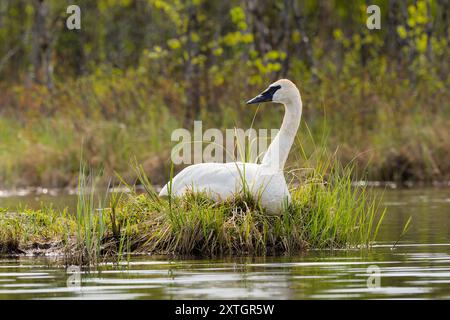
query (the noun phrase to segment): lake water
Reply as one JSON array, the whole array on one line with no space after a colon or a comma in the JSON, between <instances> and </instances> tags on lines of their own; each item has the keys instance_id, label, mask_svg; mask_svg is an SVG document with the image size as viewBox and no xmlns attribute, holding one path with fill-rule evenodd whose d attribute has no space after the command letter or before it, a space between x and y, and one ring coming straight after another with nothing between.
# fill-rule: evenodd
<instances>
[{"instance_id":1,"label":"lake water","mask_svg":"<svg viewBox=\"0 0 450 320\"><path fill-rule=\"evenodd\" d=\"M55 257L23 257L11 259L0 258L0 299L157 299L308 299L425 298L450 299L450 188L423 188L419 189L385 190L384 203L388 210L377 244L369 250L314 250L292 257L252 257L208 259L153 257L145 256L133 257L130 262L119 265L104 264L96 271L83 271L79 278L74 274L68 274ZM15 206L19 202L37 206L41 201L54 202L56 207L74 203L74 196L54 197L44 195L37 197L20 197L0 198L0 207ZM393 250L392 245L397 241L405 223L411 215L412 227Z\"/></svg>"}]
</instances>

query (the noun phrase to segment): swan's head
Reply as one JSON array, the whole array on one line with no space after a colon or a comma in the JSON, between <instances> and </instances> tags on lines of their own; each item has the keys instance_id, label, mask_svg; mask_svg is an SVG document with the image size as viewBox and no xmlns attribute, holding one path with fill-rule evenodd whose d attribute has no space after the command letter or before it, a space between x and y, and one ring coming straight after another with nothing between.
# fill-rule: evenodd
<instances>
[{"instance_id":1,"label":"swan's head","mask_svg":"<svg viewBox=\"0 0 450 320\"><path fill-rule=\"evenodd\" d=\"M285 105L300 99L300 94L298 89L295 84L291 81L287 79L282 79L273 83L265 90L257 96L247 102L247 104L253 104L265 102L272 102L285 104Z\"/></svg>"}]
</instances>

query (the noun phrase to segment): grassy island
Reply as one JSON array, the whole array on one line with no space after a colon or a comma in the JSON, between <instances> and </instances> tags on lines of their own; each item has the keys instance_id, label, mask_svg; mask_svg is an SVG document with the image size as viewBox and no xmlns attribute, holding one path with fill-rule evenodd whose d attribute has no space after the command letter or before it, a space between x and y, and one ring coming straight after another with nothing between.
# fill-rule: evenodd
<instances>
[{"instance_id":1,"label":"grassy island","mask_svg":"<svg viewBox=\"0 0 450 320\"><path fill-rule=\"evenodd\" d=\"M365 187L352 187L351 170L335 167L326 175L319 174L316 169L301 183L291 183L292 203L278 216L266 215L255 199L243 192L228 200L220 203L211 200L205 194L191 193L179 198L159 198L142 171L136 170L146 192L138 194L135 187L127 186L128 192L110 193L104 201L95 196L95 178L85 175L83 169L80 175L78 203L76 212L59 211L47 206L37 210L24 209L14 212L4 209L0 210L0 252L4 254L55 254L65 256L69 263L92 264L108 258L120 259L128 254L198 255L206 256L223 255L274 255L295 254L311 248L326 249L369 246L375 238L383 217L384 212L378 208L378 200L371 197Z\"/></svg>"}]
</instances>

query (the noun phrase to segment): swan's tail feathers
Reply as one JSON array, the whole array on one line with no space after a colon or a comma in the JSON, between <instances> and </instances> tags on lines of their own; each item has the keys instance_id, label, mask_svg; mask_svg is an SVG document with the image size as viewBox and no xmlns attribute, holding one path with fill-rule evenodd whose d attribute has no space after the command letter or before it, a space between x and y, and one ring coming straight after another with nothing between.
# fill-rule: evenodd
<instances>
[{"instance_id":1,"label":"swan's tail feathers","mask_svg":"<svg viewBox=\"0 0 450 320\"><path fill-rule=\"evenodd\" d=\"M167 183L161 190L159 194L159 197L168 196L168 192Z\"/></svg>"}]
</instances>

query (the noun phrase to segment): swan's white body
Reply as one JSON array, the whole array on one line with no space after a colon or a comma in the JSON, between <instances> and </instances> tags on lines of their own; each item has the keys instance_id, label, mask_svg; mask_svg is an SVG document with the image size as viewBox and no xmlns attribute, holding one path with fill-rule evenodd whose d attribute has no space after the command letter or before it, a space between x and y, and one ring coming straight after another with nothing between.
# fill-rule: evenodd
<instances>
[{"instance_id":1,"label":"swan's white body","mask_svg":"<svg viewBox=\"0 0 450 320\"><path fill-rule=\"evenodd\" d=\"M250 192L259 200L268 213L274 214L282 212L283 199L287 204L290 200L290 196L284 176L282 172L276 173L272 173L270 169L261 164L237 162L232 162L228 163L204 163L192 165L184 169L173 178L171 194L174 196L180 196L188 190L196 192L207 192L214 200L221 201L231 197L243 189L245 183ZM160 192L159 196L167 196L169 187L167 183Z\"/></svg>"},{"instance_id":2,"label":"swan's white body","mask_svg":"<svg viewBox=\"0 0 450 320\"><path fill-rule=\"evenodd\" d=\"M168 188L171 188L171 195L180 196L188 190L192 190L196 192L205 192L214 199L220 201L231 197L241 190L245 183L254 197L258 199L268 214L281 214L283 208L291 199L284 175L283 169L300 123L302 108L302 104L300 94L296 86L289 80L283 79L273 83L265 92L248 102L255 103L252 101L270 101L282 103L285 107L285 115L279 132L270 145L261 163L262 164L237 162L223 163L204 163L192 165L184 169L172 179L171 185L166 184L160 192L159 196L167 196L169 192ZM262 100L267 92L272 93L271 100Z\"/></svg>"}]
</instances>

